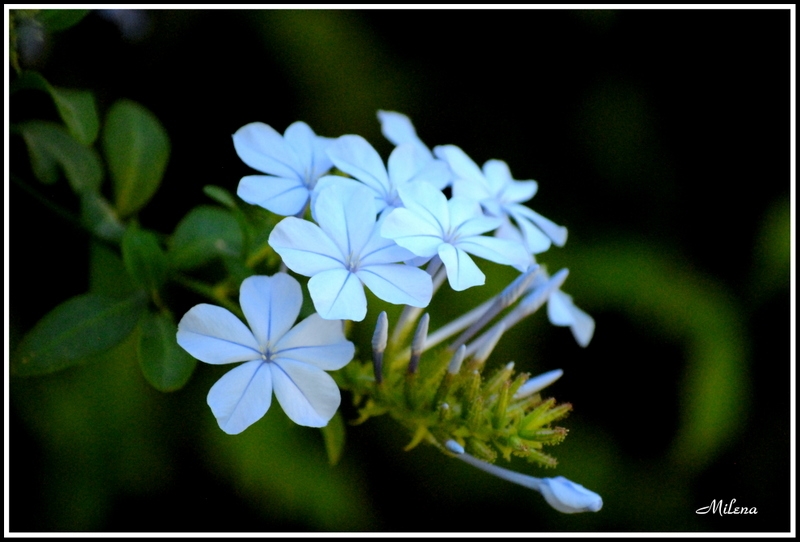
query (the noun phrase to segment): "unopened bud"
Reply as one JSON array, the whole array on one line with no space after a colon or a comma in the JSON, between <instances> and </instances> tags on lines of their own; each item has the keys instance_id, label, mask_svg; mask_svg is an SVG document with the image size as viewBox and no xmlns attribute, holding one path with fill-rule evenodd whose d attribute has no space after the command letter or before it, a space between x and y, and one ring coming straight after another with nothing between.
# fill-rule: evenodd
<instances>
[{"instance_id":1,"label":"unopened bud","mask_svg":"<svg viewBox=\"0 0 800 542\"><path fill-rule=\"evenodd\" d=\"M528 380L517 390L514 396L515 401L516 400L522 399L540 391L553 383L563 375L563 370L558 369L541 374Z\"/></svg>"}]
</instances>

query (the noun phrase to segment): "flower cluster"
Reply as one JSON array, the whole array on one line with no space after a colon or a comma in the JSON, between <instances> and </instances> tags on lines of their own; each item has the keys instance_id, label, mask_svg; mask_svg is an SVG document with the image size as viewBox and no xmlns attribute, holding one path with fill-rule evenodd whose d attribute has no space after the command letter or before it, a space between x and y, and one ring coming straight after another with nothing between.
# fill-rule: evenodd
<instances>
[{"instance_id":1,"label":"flower cluster","mask_svg":"<svg viewBox=\"0 0 800 542\"><path fill-rule=\"evenodd\" d=\"M572 406L542 398L540 391L562 375L559 369L531 379L526 373L516 374L511 362L487 378L483 373L492 350L505 331L546 303L550 322L570 327L578 343L586 347L594 331L594 321L559 290L568 273L564 269L550 277L535 258L550 247L565 245L568 231L527 206L539 187L534 180L515 180L505 162L490 159L481 168L457 145L429 147L421 141L409 119L400 113L379 111L382 132L395 146L386 163L372 146L358 134L324 139L303 122L292 123L283 135L264 123L250 123L233 134L234 148L243 162L262 174L242 177L237 193L242 200L283 217L268 233L268 247L280 261L280 269L265 269L273 275L252 275L240 284L240 305L249 328L227 309L205 304L190 309L179 323L177 343L197 359L212 364L244 362L223 376L210 390L207 401L224 432L238 434L267 413L273 393L290 419L303 426L324 427L340 406L340 387L353 392L363 421L386 412L412 433L410 448L424 441L498 476L518 482L525 477L489 464L499 457L518 456L547 467L557 462L541 448L562 441L567 430L551 424L566 416ZM512 267L521 273L502 293L429 334L429 315L421 315L445 280L455 292L483 285L486 279L474 257ZM368 314L366 287L381 301L404 306L390 339L387 313L379 314L372 344L372 360L353 361L355 346L344 337L344 321L362 322ZM562 512L597 511L603 503L597 495L559 476L527 483L542 493L551 505ZM293 326L302 309L302 285L285 271L307 278L307 289L316 312Z\"/></svg>"}]
</instances>

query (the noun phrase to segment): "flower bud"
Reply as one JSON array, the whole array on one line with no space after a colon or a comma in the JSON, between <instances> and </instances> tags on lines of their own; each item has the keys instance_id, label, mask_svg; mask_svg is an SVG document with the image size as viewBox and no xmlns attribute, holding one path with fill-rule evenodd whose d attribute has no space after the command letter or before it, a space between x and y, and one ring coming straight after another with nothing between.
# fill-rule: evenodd
<instances>
[{"instance_id":1,"label":"flower bud","mask_svg":"<svg viewBox=\"0 0 800 542\"><path fill-rule=\"evenodd\" d=\"M557 510L563 513L574 513L590 511L595 512L599 511L603 506L602 498L597 494L587 489L581 485L573 482L561 476L553 478L544 478L540 479L539 490L549 504Z\"/></svg>"}]
</instances>

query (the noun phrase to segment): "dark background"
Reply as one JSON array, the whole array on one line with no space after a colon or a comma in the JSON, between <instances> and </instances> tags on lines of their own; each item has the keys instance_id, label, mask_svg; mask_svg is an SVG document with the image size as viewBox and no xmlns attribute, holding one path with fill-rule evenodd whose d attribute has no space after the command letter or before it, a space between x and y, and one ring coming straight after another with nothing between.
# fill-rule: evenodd
<instances>
[{"instance_id":1,"label":"dark background","mask_svg":"<svg viewBox=\"0 0 800 542\"><path fill-rule=\"evenodd\" d=\"M154 450L167 450L156 480L142 483L117 475L82 485L91 514L53 489L55 477L85 479L86 464L104 460L58 449L51 423L25 399L31 382L11 381L10 512L11 530L211 531L374 530L399 531L788 531L790 525L789 232L790 160L789 10L493 11L144 11L134 33L97 11L63 33L47 37L43 53L27 62L56 86L94 90L101 113L121 97L136 100L154 112L168 131L173 148L162 189L139 217L143 226L169 234L190 208L209 203L201 188L210 183L231 189L248 170L232 150L231 133L248 122L263 121L282 132L292 121L304 120L320 135L361 134L386 157L392 146L381 138L376 109L406 112L427 145L456 143L480 164L493 157L507 161L516 179L537 179L540 191L531 203L537 211L570 229L569 243L538 258L555 270L566 265L572 272L564 288L598 322L593 344L580 350L566 330L549 328L542 314L507 340L515 341L500 353L536 372L562 367L568 375L552 389L557 398L574 404L566 443L552 450L561 466L551 473L515 465L535 475L564 475L604 495L605 509L595 515L559 516L527 490L494 480L425 446L403 453L408 436L388 418L350 428L340 475L352 477L353 502L367 505L348 518L303 509L305 486L290 481L292 454L286 455L286 486L251 489L246 474L222 473L221 460L208 460L204 430L194 418L209 417L203 396L216 377L201 366L186 389L168 396L153 392ZM86 290L85 272L71 277L61 264L88 259L88 238L13 184L10 189L10 270L12 342L57 303ZM725 397L735 409L704 422L721 430L707 441L682 437L705 373L693 370L699 358L733 384ZM758 509L757 515L715 517L694 514L716 498ZM44 100L14 97L10 121L55 114ZM707 332L709 349L734 352L717 365L695 349ZM77 208L65 184L40 189L47 197ZM11 140L11 167L27 168L24 144ZM307 433L310 454L324 455L318 435ZM283 427L282 414L270 413L270 427Z\"/></svg>"}]
</instances>

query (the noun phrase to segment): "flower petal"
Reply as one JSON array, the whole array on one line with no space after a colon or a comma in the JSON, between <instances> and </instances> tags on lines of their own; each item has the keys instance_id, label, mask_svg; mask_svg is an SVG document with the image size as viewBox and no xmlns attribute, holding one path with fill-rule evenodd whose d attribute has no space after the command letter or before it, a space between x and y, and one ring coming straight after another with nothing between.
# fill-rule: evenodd
<instances>
[{"instance_id":1,"label":"flower petal","mask_svg":"<svg viewBox=\"0 0 800 542\"><path fill-rule=\"evenodd\" d=\"M476 285L481 285L485 283L485 276L466 252L453 246L448 243L442 243L438 250L439 255L446 268L448 280L452 289L456 291L461 291Z\"/></svg>"},{"instance_id":2,"label":"flower petal","mask_svg":"<svg viewBox=\"0 0 800 542\"><path fill-rule=\"evenodd\" d=\"M352 342L346 340L343 331L343 323L339 320L325 320L319 314L314 313L302 321L279 340L275 347L274 361L289 359L313 365L324 370L336 370L346 365L351 361L354 355L354 346Z\"/></svg>"},{"instance_id":3,"label":"flower petal","mask_svg":"<svg viewBox=\"0 0 800 542\"><path fill-rule=\"evenodd\" d=\"M272 276L251 276L243 281L240 290L240 305L254 336L259 343L261 351L265 353L269 346L273 346L285 333L291 329L299 314L302 303L302 293L299 282L285 273L278 273Z\"/></svg>"},{"instance_id":4,"label":"flower petal","mask_svg":"<svg viewBox=\"0 0 800 542\"><path fill-rule=\"evenodd\" d=\"M233 136L234 147L241 160L249 166L259 171L280 177L303 180L303 166L295 152L278 132L271 127L261 122L255 122L246 125L235 132Z\"/></svg>"},{"instance_id":5,"label":"flower petal","mask_svg":"<svg viewBox=\"0 0 800 542\"><path fill-rule=\"evenodd\" d=\"M319 225L329 238L335 242L343 255L355 256L359 254L369 238L374 228L376 221L376 213L374 204L373 192L359 183L332 183L320 191L315 203L315 215Z\"/></svg>"},{"instance_id":6,"label":"flower petal","mask_svg":"<svg viewBox=\"0 0 800 542\"><path fill-rule=\"evenodd\" d=\"M314 427L324 427L334 415L340 404L341 400L339 389L333 379L321 369L311 365L287 359L268 364L272 374L274 391L279 403L289 418L299 425Z\"/></svg>"},{"instance_id":7,"label":"flower petal","mask_svg":"<svg viewBox=\"0 0 800 542\"><path fill-rule=\"evenodd\" d=\"M263 417L271 405L273 381L271 373L268 368L270 364L258 359L241 365L224 374L210 389L207 398L207 402L215 416L221 429L229 434L238 434Z\"/></svg>"},{"instance_id":8,"label":"flower petal","mask_svg":"<svg viewBox=\"0 0 800 542\"><path fill-rule=\"evenodd\" d=\"M517 224L514 226L520 234L527 249L531 254L539 254L549 249L552 243L551 239L538 227L525 216L515 211L515 208L523 206L513 205L509 214Z\"/></svg>"},{"instance_id":9,"label":"flower petal","mask_svg":"<svg viewBox=\"0 0 800 542\"><path fill-rule=\"evenodd\" d=\"M276 214L283 216L297 215L303 208L309 197L309 192L306 186L298 179L258 175L244 176L238 185L237 194L243 200L251 204L258 205Z\"/></svg>"},{"instance_id":10,"label":"flower petal","mask_svg":"<svg viewBox=\"0 0 800 542\"><path fill-rule=\"evenodd\" d=\"M472 181L487 184L484 176L477 164L461 149L454 145L435 146L433 153L439 158L448 163L456 179L460 178Z\"/></svg>"},{"instance_id":11,"label":"flower petal","mask_svg":"<svg viewBox=\"0 0 800 542\"><path fill-rule=\"evenodd\" d=\"M549 296L547 306L548 318L553 325L562 326L569 326L576 340L580 346L585 347L589 344L593 335L595 327L595 320L588 314L574 305L571 296L558 290L554 290Z\"/></svg>"},{"instance_id":12,"label":"flower petal","mask_svg":"<svg viewBox=\"0 0 800 542\"><path fill-rule=\"evenodd\" d=\"M366 314L367 303L361 282L355 274L344 268L326 270L314 275L308 282L308 288L316 309L322 318L331 320L346 319L357 321L363 320Z\"/></svg>"},{"instance_id":13,"label":"flower petal","mask_svg":"<svg viewBox=\"0 0 800 542\"><path fill-rule=\"evenodd\" d=\"M396 145L411 143L418 147L422 151L427 151L428 156L432 157L430 150L420 140L412 123L406 115L396 112L379 110L377 115L380 122L383 135L391 142Z\"/></svg>"},{"instance_id":14,"label":"flower petal","mask_svg":"<svg viewBox=\"0 0 800 542\"><path fill-rule=\"evenodd\" d=\"M443 234L450 229L450 220L447 199L443 193L427 182L418 181L405 184L397 187L398 193L403 202L405 208L417 215L421 221L422 220L436 227Z\"/></svg>"},{"instance_id":15,"label":"flower petal","mask_svg":"<svg viewBox=\"0 0 800 542\"><path fill-rule=\"evenodd\" d=\"M532 258L523 245L517 242L495 237L483 236L473 236L466 239L459 240L456 246L461 249L469 253L490 261L504 265L510 265L521 271L525 272L533 262Z\"/></svg>"},{"instance_id":16,"label":"flower petal","mask_svg":"<svg viewBox=\"0 0 800 542\"><path fill-rule=\"evenodd\" d=\"M483 167L483 171L488 184L495 198L504 203L521 203L530 200L536 193L538 189L538 183L532 180L518 181L514 180L506 163L500 160L488 160Z\"/></svg>"},{"instance_id":17,"label":"flower petal","mask_svg":"<svg viewBox=\"0 0 800 542\"><path fill-rule=\"evenodd\" d=\"M571 481L562 476L551 478L544 478L540 479L539 490L549 504L557 510L563 513L575 513L589 511L595 512L601 510L603 503L602 498L597 494L581 485Z\"/></svg>"},{"instance_id":18,"label":"flower petal","mask_svg":"<svg viewBox=\"0 0 800 542\"><path fill-rule=\"evenodd\" d=\"M528 219L540 229L558 246L562 246L566 243L567 237L567 228L558 225L527 207L522 205L509 206L509 210L513 212L516 221L516 215L521 215Z\"/></svg>"},{"instance_id":19,"label":"flower petal","mask_svg":"<svg viewBox=\"0 0 800 542\"><path fill-rule=\"evenodd\" d=\"M358 277L378 298L393 304L403 304L418 307L426 307L430 302L432 294L432 285L431 276L426 272L418 268L403 264L386 264L366 266L357 271Z\"/></svg>"},{"instance_id":20,"label":"flower petal","mask_svg":"<svg viewBox=\"0 0 800 542\"><path fill-rule=\"evenodd\" d=\"M322 174L332 168L332 162L325 152L329 142L315 134L313 130L305 123L300 120L290 125L284 133L284 139L295 152L303 165L306 183L311 184Z\"/></svg>"},{"instance_id":21,"label":"flower petal","mask_svg":"<svg viewBox=\"0 0 800 542\"><path fill-rule=\"evenodd\" d=\"M329 156L338 169L352 176L368 186L372 190L385 196L389 194L390 190L389 180L386 169L380 156L375 150L363 137L356 135L346 135L340 137L333 142L328 149Z\"/></svg>"},{"instance_id":22,"label":"flower petal","mask_svg":"<svg viewBox=\"0 0 800 542\"><path fill-rule=\"evenodd\" d=\"M403 262L412 259L416 256L407 249L397 245L395 241L382 235L382 226L386 216L380 218L367 242L362 249L359 258L360 262L360 266Z\"/></svg>"},{"instance_id":23,"label":"flower petal","mask_svg":"<svg viewBox=\"0 0 800 542\"><path fill-rule=\"evenodd\" d=\"M448 201L448 207L450 215L451 229L453 229L459 238L474 236L494 230L501 225L502 219L484 215L478 202L464 198L454 197Z\"/></svg>"},{"instance_id":24,"label":"flower petal","mask_svg":"<svg viewBox=\"0 0 800 542\"><path fill-rule=\"evenodd\" d=\"M269 244L282 258L288 268L302 275L312 276L322 271L343 267L343 257L338 247L322 230L319 226L308 221L288 216L275 226L269 237Z\"/></svg>"},{"instance_id":25,"label":"flower petal","mask_svg":"<svg viewBox=\"0 0 800 542\"><path fill-rule=\"evenodd\" d=\"M195 358L206 363L215 364L224 364L259 359L261 355L258 343L249 329L235 316L229 311L221 307L207 304L201 304L192 308L186 313L178 324L177 343Z\"/></svg>"},{"instance_id":26,"label":"flower petal","mask_svg":"<svg viewBox=\"0 0 800 542\"><path fill-rule=\"evenodd\" d=\"M388 172L391 183L395 187L405 183L415 177L417 173L421 171L428 162L432 161L430 154L425 154L412 144L408 143L396 147L392 152L388 160Z\"/></svg>"},{"instance_id":27,"label":"flower petal","mask_svg":"<svg viewBox=\"0 0 800 542\"><path fill-rule=\"evenodd\" d=\"M418 214L404 208L398 208L388 214L382 224L380 232L383 237L391 239L400 246L410 251L415 255L429 258L435 255L439 246L443 241L444 234L439 225L435 225L426 220L421 219Z\"/></svg>"}]
</instances>

